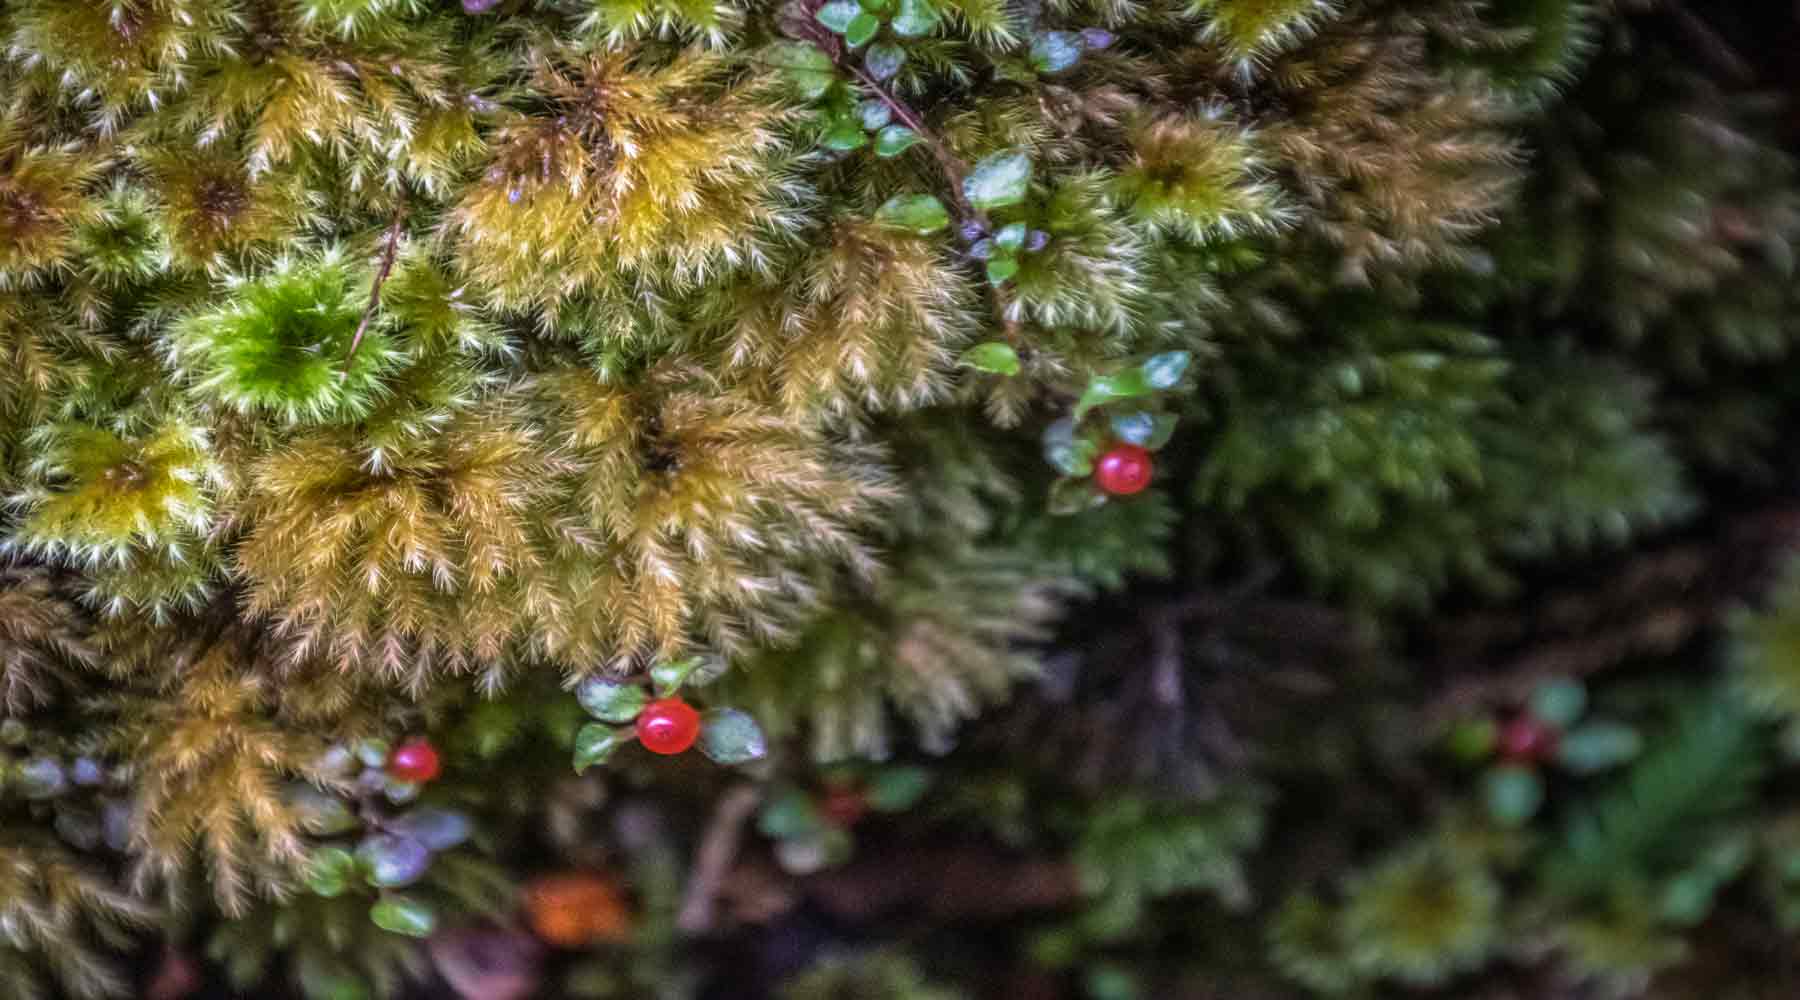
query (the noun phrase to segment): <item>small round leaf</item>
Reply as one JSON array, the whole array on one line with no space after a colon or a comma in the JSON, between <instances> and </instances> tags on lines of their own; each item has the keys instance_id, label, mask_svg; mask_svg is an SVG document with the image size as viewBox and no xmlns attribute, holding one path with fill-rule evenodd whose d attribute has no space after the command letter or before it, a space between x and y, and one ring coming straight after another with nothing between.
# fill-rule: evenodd
<instances>
[{"instance_id":1,"label":"small round leaf","mask_svg":"<svg viewBox=\"0 0 1800 1000\"><path fill-rule=\"evenodd\" d=\"M991 341L975 345L964 352L958 360L961 364L984 372L1006 376L1016 376L1021 370L1020 361L1015 349L1004 342Z\"/></svg>"},{"instance_id":2,"label":"small round leaf","mask_svg":"<svg viewBox=\"0 0 1800 1000\"><path fill-rule=\"evenodd\" d=\"M632 739L632 730L628 727L614 727L598 723L588 723L577 732L574 745L573 766L576 773L580 774L593 765L604 763L617 748Z\"/></svg>"},{"instance_id":3,"label":"small round leaf","mask_svg":"<svg viewBox=\"0 0 1800 1000\"><path fill-rule=\"evenodd\" d=\"M948 212L937 198L928 194L906 194L893 196L877 210L876 217L878 221L922 235L930 234L944 228L949 222Z\"/></svg>"},{"instance_id":4,"label":"small round leaf","mask_svg":"<svg viewBox=\"0 0 1800 1000\"><path fill-rule=\"evenodd\" d=\"M1532 818L1542 806L1546 790L1541 777L1531 769L1509 765L1494 768L1487 772L1483 782L1483 798L1489 814L1496 822L1509 827L1522 826Z\"/></svg>"},{"instance_id":5,"label":"small round leaf","mask_svg":"<svg viewBox=\"0 0 1800 1000\"><path fill-rule=\"evenodd\" d=\"M864 57L864 65L868 72L878 81L884 81L896 75L905 63L907 58L905 50L892 43L884 42L870 46Z\"/></svg>"},{"instance_id":6,"label":"small round leaf","mask_svg":"<svg viewBox=\"0 0 1800 1000\"><path fill-rule=\"evenodd\" d=\"M762 758L767 754L767 743L763 731L749 714L733 708L720 708L703 713L698 746L702 753L714 762L726 765L744 763Z\"/></svg>"},{"instance_id":7,"label":"small round leaf","mask_svg":"<svg viewBox=\"0 0 1800 1000\"><path fill-rule=\"evenodd\" d=\"M375 925L389 932L416 938L429 937L437 925L437 917L434 908L422 901L407 896L384 896L371 907L370 918Z\"/></svg>"},{"instance_id":8,"label":"small round leaf","mask_svg":"<svg viewBox=\"0 0 1800 1000\"><path fill-rule=\"evenodd\" d=\"M920 136L910 128L899 124L888 124L880 130L876 138L875 149L878 155L885 158L897 156L918 143Z\"/></svg>"},{"instance_id":9,"label":"small round leaf","mask_svg":"<svg viewBox=\"0 0 1800 1000\"><path fill-rule=\"evenodd\" d=\"M591 677L578 684L576 696L583 709L595 718L605 722L622 724L633 721L649 699L642 685L598 677Z\"/></svg>"},{"instance_id":10,"label":"small round leaf","mask_svg":"<svg viewBox=\"0 0 1800 1000\"><path fill-rule=\"evenodd\" d=\"M978 161L964 181L964 193L971 204L980 209L986 210L1016 204L1023 201L1028 190L1032 175L1032 164L1029 156L1020 150L995 154Z\"/></svg>"}]
</instances>

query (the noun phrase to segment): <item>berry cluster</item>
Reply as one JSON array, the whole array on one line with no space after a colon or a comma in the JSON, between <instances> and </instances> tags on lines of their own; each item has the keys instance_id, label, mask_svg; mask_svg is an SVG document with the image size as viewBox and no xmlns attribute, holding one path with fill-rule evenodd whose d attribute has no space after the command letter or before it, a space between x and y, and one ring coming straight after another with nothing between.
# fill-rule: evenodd
<instances>
[{"instance_id":1,"label":"berry cluster","mask_svg":"<svg viewBox=\"0 0 1800 1000\"><path fill-rule=\"evenodd\" d=\"M720 764L741 764L764 757L767 742L759 726L747 713L731 708L714 708L703 713L677 694L690 681L703 682L713 676L700 657L658 663L650 670L649 684L601 677L588 678L577 687L576 696L583 709L596 720L581 727L575 736L574 765L578 773L609 758L620 747L634 740L653 754L678 755L698 744L703 755Z\"/></svg>"},{"instance_id":2,"label":"berry cluster","mask_svg":"<svg viewBox=\"0 0 1800 1000\"><path fill-rule=\"evenodd\" d=\"M387 931L418 937L430 935L437 923L435 908L422 898L393 891L418 884L429 873L435 855L462 845L473 833L470 818L460 811L417 802L426 786L441 775L440 751L427 739L413 738L392 747L382 739L365 739L352 745L338 744L326 751L319 770L349 789L349 795L334 794L306 785L295 786L290 796L308 832L317 838L304 873L305 884L317 895L334 899L359 887L378 893L369 913L373 922Z\"/></svg>"},{"instance_id":3,"label":"berry cluster","mask_svg":"<svg viewBox=\"0 0 1800 1000\"><path fill-rule=\"evenodd\" d=\"M1505 826L1522 826L1540 811L1547 795L1543 770L1551 764L1572 775L1588 775L1614 767L1635 757L1642 743L1635 729L1611 720L1585 718L1588 705L1587 690L1578 680L1560 679L1541 684L1527 701L1503 716L1466 720L1452 729L1447 747L1454 757L1473 764L1493 761L1482 776L1482 794L1489 816Z\"/></svg>"}]
</instances>

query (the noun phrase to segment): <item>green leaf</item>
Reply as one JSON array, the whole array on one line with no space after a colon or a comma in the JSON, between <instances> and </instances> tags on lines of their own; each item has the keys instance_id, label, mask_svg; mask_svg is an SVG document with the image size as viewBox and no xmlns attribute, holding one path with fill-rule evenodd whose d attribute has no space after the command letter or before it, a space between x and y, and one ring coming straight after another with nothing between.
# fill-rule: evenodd
<instances>
[{"instance_id":1,"label":"green leaf","mask_svg":"<svg viewBox=\"0 0 1800 1000\"><path fill-rule=\"evenodd\" d=\"M426 902L402 895L383 897L371 907L369 915L372 922L383 930L415 938L429 937L437 925L436 911Z\"/></svg>"},{"instance_id":2,"label":"green leaf","mask_svg":"<svg viewBox=\"0 0 1800 1000\"><path fill-rule=\"evenodd\" d=\"M1135 398L1150 394L1154 390L1141 368L1131 368L1112 374L1093 375L1079 400L1073 413L1074 419L1079 420L1095 407L1120 399Z\"/></svg>"},{"instance_id":3,"label":"green leaf","mask_svg":"<svg viewBox=\"0 0 1800 1000\"><path fill-rule=\"evenodd\" d=\"M882 157L893 157L899 155L920 141L919 136L909 127L898 124L890 124L880 130L876 139L875 148L878 155Z\"/></svg>"},{"instance_id":4,"label":"green leaf","mask_svg":"<svg viewBox=\"0 0 1800 1000\"><path fill-rule=\"evenodd\" d=\"M1030 48L1030 58L1034 67L1042 74L1057 74L1074 67L1082 57L1084 46L1081 36L1073 32L1063 31L1040 32L1032 41Z\"/></svg>"},{"instance_id":5,"label":"green leaf","mask_svg":"<svg viewBox=\"0 0 1800 1000\"><path fill-rule=\"evenodd\" d=\"M876 131L881 129L889 123L893 116L892 109L883 101L871 98L863 101L858 106L858 113L863 127L869 131Z\"/></svg>"},{"instance_id":6,"label":"green leaf","mask_svg":"<svg viewBox=\"0 0 1800 1000\"><path fill-rule=\"evenodd\" d=\"M814 833L825 825L811 796L795 786L790 785L784 787L769 798L759 813L757 823L758 832L772 839L782 839Z\"/></svg>"},{"instance_id":7,"label":"green leaf","mask_svg":"<svg viewBox=\"0 0 1800 1000\"><path fill-rule=\"evenodd\" d=\"M1149 387L1156 390L1164 390L1174 387L1180 380L1192 359L1188 351L1173 351L1156 354L1143 362L1142 369L1145 380Z\"/></svg>"},{"instance_id":8,"label":"green leaf","mask_svg":"<svg viewBox=\"0 0 1800 1000\"><path fill-rule=\"evenodd\" d=\"M893 43L883 42L871 46L864 55L864 65L868 72L878 81L884 81L894 76L906 62L907 57L905 51Z\"/></svg>"},{"instance_id":9,"label":"green leaf","mask_svg":"<svg viewBox=\"0 0 1800 1000\"><path fill-rule=\"evenodd\" d=\"M650 673L653 688L657 696L663 698L672 696L691 680L705 662L702 656L690 656L668 661L660 661L652 666Z\"/></svg>"},{"instance_id":10,"label":"green leaf","mask_svg":"<svg viewBox=\"0 0 1800 1000\"><path fill-rule=\"evenodd\" d=\"M923 235L943 229L949 222L949 214L937 197L927 194L907 194L893 196L877 210L875 220Z\"/></svg>"},{"instance_id":11,"label":"green leaf","mask_svg":"<svg viewBox=\"0 0 1800 1000\"><path fill-rule=\"evenodd\" d=\"M1577 721L1586 709L1587 701L1586 687L1578 680L1565 678L1545 682L1537 687L1530 696L1529 709L1532 716L1544 723L1558 729L1567 729Z\"/></svg>"},{"instance_id":12,"label":"green leaf","mask_svg":"<svg viewBox=\"0 0 1800 1000\"><path fill-rule=\"evenodd\" d=\"M1505 826L1514 827L1522 826L1534 816L1542 805L1545 793L1543 781L1535 771L1519 766L1507 765L1493 768L1485 775L1483 783L1483 798L1490 816L1497 822Z\"/></svg>"},{"instance_id":13,"label":"green leaf","mask_svg":"<svg viewBox=\"0 0 1800 1000\"><path fill-rule=\"evenodd\" d=\"M391 888L412 884L425 875L431 863L431 853L422 843L410 837L384 833L377 833L365 838L358 846L356 853L356 863L363 870L370 885L383 888Z\"/></svg>"},{"instance_id":14,"label":"green leaf","mask_svg":"<svg viewBox=\"0 0 1800 1000\"><path fill-rule=\"evenodd\" d=\"M635 719L649 699L642 685L598 677L592 677L581 681L576 690L576 696L583 709L595 718L609 723L628 723Z\"/></svg>"},{"instance_id":15,"label":"green leaf","mask_svg":"<svg viewBox=\"0 0 1800 1000\"><path fill-rule=\"evenodd\" d=\"M766 737L758 724L748 713L732 708L721 708L706 712L702 717L698 746L702 753L714 762L727 765L744 763L763 758L767 752Z\"/></svg>"},{"instance_id":16,"label":"green leaf","mask_svg":"<svg viewBox=\"0 0 1800 1000\"><path fill-rule=\"evenodd\" d=\"M368 738L359 741L356 748L356 756L363 765L370 768L379 768L385 766L391 747L387 740L380 738Z\"/></svg>"},{"instance_id":17,"label":"green leaf","mask_svg":"<svg viewBox=\"0 0 1800 1000\"><path fill-rule=\"evenodd\" d=\"M963 352L959 359L960 364L988 373L1009 376L1017 375L1021 369L1020 361L1014 347L1002 342L985 342L976 345Z\"/></svg>"},{"instance_id":18,"label":"green leaf","mask_svg":"<svg viewBox=\"0 0 1800 1000\"><path fill-rule=\"evenodd\" d=\"M847 116L833 120L821 139L823 145L834 150L846 152L860 148L868 143L868 138L859 119L853 116Z\"/></svg>"},{"instance_id":19,"label":"green leaf","mask_svg":"<svg viewBox=\"0 0 1800 1000\"><path fill-rule=\"evenodd\" d=\"M313 851L309 858L304 875L304 881L308 888L317 895L327 898L334 898L344 892L355 872L357 861L349 851L337 846L324 846Z\"/></svg>"},{"instance_id":20,"label":"green leaf","mask_svg":"<svg viewBox=\"0 0 1800 1000\"><path fill-rule=\"evenodd\" d=\"M871 809L881 812L898 812L912 808L924 795L933 780L930 772L921 767L898 766L878 769L869 779L865 791L865 797Z\"/></svg>"},{"instance_id":21,"label":"green leaf","mask_svg":"<svg viewBox=\"0 0 1800 1000\"><path fill-rule=\"evenodd\" d=\"M1052 485L1047 504L1050 513L1058 515L1074 514L1105 502L1106 496L1087 478L1071 478L1065 477L1058 480Z\"/></svg>"},{"instance_id":22,"label":"green leaf","mask_svg":"<svg viewBox=\"0 0 1800 1000\"><path fill-rule=\"evenodd\" d=\"M897 35L909 38L921 37L929 34L936 29L941 20L941 15L930 0L900 0L898 12L891 22L891 26Z\"/></svg>"},{"instance_id":23,"label":"green leaf","mask_svg":"<svg viewBox=\"0 0 1800 1000\"><path fill-rule=\"evenodd\" d=\"M1017 273L1019 266L1017 259L1011 256L994 256L986 262L986 274L990 284L996 287L1000 286Z\"/></svg>"},{"instance_id":24,"label":"green leaf","mask_svg":"<svg viewBox=\"0 0 1800 1000\"><path fill-rule=\"evenodd\" d=\"M1001 228L994 236L994 242L997 247L1010 252L1015 252L1022 248L1025 242L1028 231L1027 226L1021 222L1014 222Z\"/></svg>"},{"instance_id":25,"label":"green leaf","mask_svg":"<svg viewBox=\"0 0 1800 1000\"><path fill-rule=\"evenodd\" d=\"M855 20L860 16L864 16L864 12L859 4L853 0L831 0L816 11L815 19L833 32L841 35L846 34Z\"/></svg>"},{"instance_id":26,"label":"green leaf","mask_svg":"<svg viewBox=\"0 0 1800 1000\"><path fill-rule=\"evenodd\" d=\"M588 767L602 763L620 746L630 741L632 734L628 728L608 726L600 723L589 723L581 728L576 735L574 748L573 765L577 774L583 773Z\"/></svg>"},{"instance_id":27,"label":"green leaf","mask_svg":"<svg viewBox=\"0 0 1800 1000\"><path fill-rule=\"evenodd\" d=\"M1066 476L1084 477L1092 473L1092 462L1099 450L1098 443L1089 435L1077 435L1074 421L1064 417L1047 426L1042 436L1043 455L1048 463Z\"/></svg>"},{"instance_id":28,"label":"green leaf","mask_svg":"<svg viewBox=\"0 0 1800 1000\"><path fill-rule=\"evenodd\" d=\"M1116 414L1112 420L1112 429L1115 437L1132 444L1154 451L1164 446L1171 438L1179 419L1175 414L1134 411Z\"/></svg>"},{"instance_id":29,"label":"green leaf","mask_svg":"<svg viewBox=\"0 0 1800 1000\"><path fill-rule=\"evenodd\" d=\"M857 48L873 39L880 32L881 22L875 15L862 11L854 17L844 33L845 39L852 49Z\"/></svg>"},{"instance_id":30,"label":"green leaf","mask_svg":"<svg viewBox=\"0 0 1800 1000\"><path fill-rule=\"evenodd\" d=\"M1446 749L1454 759L1467 764L1475 764L1486 760L1492 755L1498 745L1498 726L1490 717L1459 721L1451 730L1446 741Z\"/></svg>"},{"instance_id":31,"label":"green leaf","mask_svg":"<svg viewBox=\"0 0 1800 1000\"><path fill-rule=\"evenodd\" d=\"M828 55L813 45L793 42L785 42L768 47L766 61L781 68L784 76L803 98L810 100L823 96L836 79L835 69Z\"/></svg>"},{"instance_id":32,"label":"green leaf","mask_svg":"<svg viewBox=\"0 0 1800 1000\"><path fill-rule=\"evenodd\" d=\"M1012 205L1023 201L1028 190L1032 174L1032 164L1029 156L1021 150L990 155L977 163L963 182L964 194L972 205L979 209L986 210Z\"/></svg>"},{"instance_id":33,"label":"green leaf","mask_svg":"<svg viewBox=\"0 0 1800 1000\"><path fill-rule=\"evenodd\" d=\"M1594 720L1571 730L1563 736L1558 745L1556 756L1559 763L1570 771L1583 775L1597 773L1625 763L1635 758L1642 750L1642 738L1635 728L1622 723L1603 720Z\"/></svg>"}]
</instances>

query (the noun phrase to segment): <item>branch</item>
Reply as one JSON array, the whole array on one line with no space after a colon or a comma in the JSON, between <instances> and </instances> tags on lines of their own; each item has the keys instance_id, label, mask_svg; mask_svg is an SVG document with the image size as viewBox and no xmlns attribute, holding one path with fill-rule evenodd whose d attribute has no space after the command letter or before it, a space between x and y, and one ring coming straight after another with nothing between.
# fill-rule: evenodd
<instances>
[{"instance_id":1,"label":"branch","mask_svg":"<svg viewBox=\"0 0 1800 1000\"><path fill-rule=\"evenodd\" d=\"M761 801L762 793L758 786L746 783L734 786L720 797L696 852L687 890L677 917L677 928L691 934L703 933L713 928L716 897L735 860L744 825Z\"/></svg>"},{"instance_id":2,"label":"branch","mask_svg":"<svg viewBox=\"0 0 1800 1000\"><path fill-rule=\"evenodd\" d=\"M1549 594L1531 606L1504 613L1477 613L1439 627L1430 638L1442 651L1437 659L1448 682L1422 708L1421 734L1435 734L1457 719L1488 706L1524 700L1538 683L1553 676L1588 677L1639 658L1669 655L1721 621L1731 605L1760 591L1779 562L1800 547L1800 507L1776 506L1729 518L1709 539L1674 544L1628 556L1583 586Z\"/></svg>"},{"instance_id":3,"label":"branch","mask_svg":"<svg viewBox=\"0 0 1800 1000\"><path fill-rule=\"evenodd\" d=\"M404 203L395 207L391 223L387 230L381 263L372 285L369 302L355 331L344 362L344 373L347 377L356 353L378 309L382 287L389 276L395 262L404 213Z\"/></svg>"},{"instance_id":4,"label":"branch","mask_svg":"<svg viewBox=\"0 0 1800 1000\"><path fill-rule=\"evenodd\" d=\"M790 33L819 47L840 71L848 74L877 98L907 127L913 131L931 152L946 180L953 210L958 222L958 236L969 248L991 230L988 218L968 202L963 190L968 167L925 122L923 116L872 75L858 62L851 60L841 39L813 19L818 3L802 4L804 20L792 19L787 22ZM992 287L994 313L1008 341L1019 347L1019 321L1011 316L1012 294L1004 287Z\"/></svg>"}]
</instances>

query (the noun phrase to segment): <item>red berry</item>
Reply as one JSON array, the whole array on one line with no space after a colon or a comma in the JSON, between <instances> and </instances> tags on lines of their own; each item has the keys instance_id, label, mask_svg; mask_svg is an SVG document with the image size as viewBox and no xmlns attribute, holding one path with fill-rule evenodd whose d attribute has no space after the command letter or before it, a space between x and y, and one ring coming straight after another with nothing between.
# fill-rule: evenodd
<instances>
[{"instance_id":1,"label":"red berry","mask_svg":"<svg viewBox=\"0 0 1800 1000\"><path fill-rule=\"evenodd\" d=\"M1549 758L1554 752L1560 737L1557 731L1529 714L1520 714L1506 722L1499 734L1498 744L1501 756L1510 762L1533 763Z\"/></svg>"},{"instance_id":2,"label":"red berry","mask_svg":"<svg viewBox=\"0 0 1800 1000\"><path fill-rule=\"evenodd\" d=\"M700 724L699 712L680 698L666 698L649 702L636 719L636 731L639 741L650 751L661 754L678 754L690 748L699 734Z\"/></svg>"},{"instance_id":3,"label":"red berry","mask_svg":"<svg viewBox=\"0 0 1800 1000\"><path fill-rule=\"evenodd\" d=\"M431 781L440 774L440 761L438 753L428 740L416 739L396 747L388 760L387 767L389 774L404 781L417 784Z\"/></svg>"},{"instance_id":4,"label":"red berry","mask_svg":"<svg viewBox=\"0 0 1800 1000\"><path fill-rule=\"evenodd\" d=\"M1151 454L1142 447L1126 443L1117 443L1101 456L1096 465L1095 480L1100 489L1109 494L1120 496L1136 494L1148 486L1152 477L1153 466Z\"/></svg>"},{"instance_id":5,"label":"red berry","mask_svg":"<svg viewBox=\"0 0 1800 1000\"><path fill-rule=\"evenodd\" d=\"M830 823L847 829L860 821L869 810L869 803L862 789L855 784L835 784L827 787L818 804L819 810Z\"/></svg>"}]
</instances>

